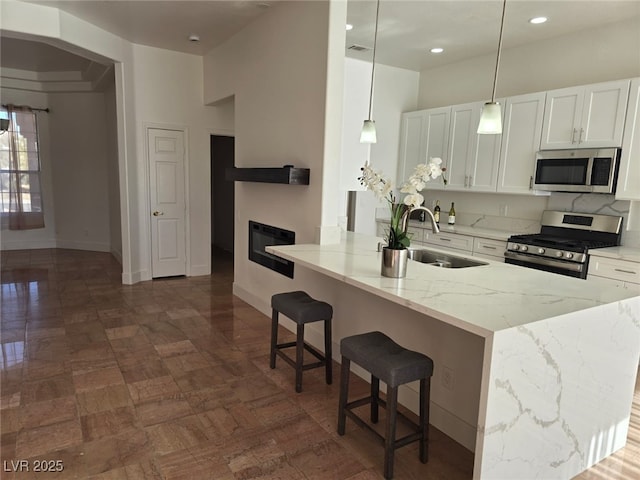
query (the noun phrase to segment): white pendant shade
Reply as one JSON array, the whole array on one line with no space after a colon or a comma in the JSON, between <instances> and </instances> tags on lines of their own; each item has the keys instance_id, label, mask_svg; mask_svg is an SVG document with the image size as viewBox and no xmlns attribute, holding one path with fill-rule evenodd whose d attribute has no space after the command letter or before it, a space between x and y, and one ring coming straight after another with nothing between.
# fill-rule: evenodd
<instances>
[{"instance_id":1,"label":"white pendant shade","mask_svg":"<svg viewBox=\"0 0 640 480\"><path fill-rule=\"evenodd\" d=\"M369 144L377 142L377 137L376 132L375 121L371 120L365 120L361 132L360 143L367 143Z\"/></svg>"},{"instance_id":2,"label":"white pendant shade","mask_svg":"<svg viewBox=\"0 0 640 480\"><path fill-rule=\"evenodd\" d=\"M501 108L499 103L495 102L497 84L502 44L506 5L507 0L503 0L502 14L500 28L494 77L491 101L486 103L483 108L477 131L478 134L502 134L502 121Z\"/></svg>"},{"instance_id":3,"label":"white pendant shade","mask_svg":"<svg viewBox=\"0 0 640 480\"><path fill-rule=\"evenodd\" d=\"M502 117L500 104L496 102L486 102L483 108L477 132L479 134L502 134Z\"/></svg>"}]
</instances>

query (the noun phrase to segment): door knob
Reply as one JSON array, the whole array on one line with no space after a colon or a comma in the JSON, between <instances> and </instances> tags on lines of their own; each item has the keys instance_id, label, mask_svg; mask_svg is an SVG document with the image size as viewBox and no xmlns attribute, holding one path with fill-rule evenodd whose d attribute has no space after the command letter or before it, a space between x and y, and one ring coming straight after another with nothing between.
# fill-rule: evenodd
<instances>
[{"instance_id":1,"label":"door knob","mask_svg":"<svg viewBox=\"0 0 640 480\"><path fill-rule=\"evenodd\" d=\"M164 212L154 211L153 214L153 216L159 216L164 215Z\"/></svg>"}]
</instances>

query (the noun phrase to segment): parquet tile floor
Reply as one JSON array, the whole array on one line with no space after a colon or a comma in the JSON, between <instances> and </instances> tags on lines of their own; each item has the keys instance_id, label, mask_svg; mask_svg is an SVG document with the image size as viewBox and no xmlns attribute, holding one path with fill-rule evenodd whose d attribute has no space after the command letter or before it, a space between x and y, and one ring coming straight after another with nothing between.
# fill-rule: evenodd
<instances>
[{"instance_id":1,"label":"parquet tile floor","mask_svg":"<svg viewBox=\"0 0 640 480\"><path fill-rule=\"evenodd\" d=\"M233 266L230 256L216 254L212 276L155 280L122 286L120 266L110 254L58 249L1 252L1 387L1 479L88 479L97 480L146 479L231 480L272 479L365 480L382 478L382 447L365 431L349 422L344 438L336 434L338 381L327 387L322 369L305 371L302 394L294 393L292 368L280 361L275 371L268 368L270 319L232 295ZM473 454L437 430L431 427L430 460L425 466L419 462L415 445L402 448L396 453L396 479L471 479ZM638 405L640 401L637 393L629 446L578 477L585 480L608 478L640 478ZM352 375L352 395L365 394L369 385ZM294 337L282 328L282 338Z\"/></svg>"}]
</instances>

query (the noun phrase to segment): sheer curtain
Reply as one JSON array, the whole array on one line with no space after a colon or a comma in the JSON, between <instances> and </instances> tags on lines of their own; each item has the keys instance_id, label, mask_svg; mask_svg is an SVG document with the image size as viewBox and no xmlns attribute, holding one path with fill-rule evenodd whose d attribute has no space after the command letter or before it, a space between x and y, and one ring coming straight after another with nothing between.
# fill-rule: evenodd
<instances>
[{"instance_id":1,"label":"sheer curtain","mask_svg":"<svg viewBox=\"0 0 640 480\"><path fill-rule=\"evenodd\" d=\"M11 230L22 230L44 228L44 222L40 175L40 164L38 146L37 123L36 116L30 107L22 106L6 105L9 118L9 130L0 136L0 193L2 201L1 210L3 229L6 225Z\"/></svg>"}]
</instances>

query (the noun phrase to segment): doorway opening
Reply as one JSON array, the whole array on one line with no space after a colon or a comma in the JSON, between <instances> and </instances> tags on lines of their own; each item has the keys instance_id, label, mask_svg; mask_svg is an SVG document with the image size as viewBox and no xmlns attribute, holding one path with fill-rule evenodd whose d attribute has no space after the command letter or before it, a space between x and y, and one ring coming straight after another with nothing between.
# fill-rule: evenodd
<instances>
[{"instance_id":1,"label":"doorway opening","mask_svg":"<svg viewBox=\"0 0 640 480\"><path fill-rule=\"evenodd\" d=\"M234 212L235 208L234 195L235 191L234 182L225 180L225 170L234 166L235 162L235 140L233 136L217 135L210 135L211 185L211 254L212 274L233 265L234 239Z\"/></svg>"}]
</instances>

